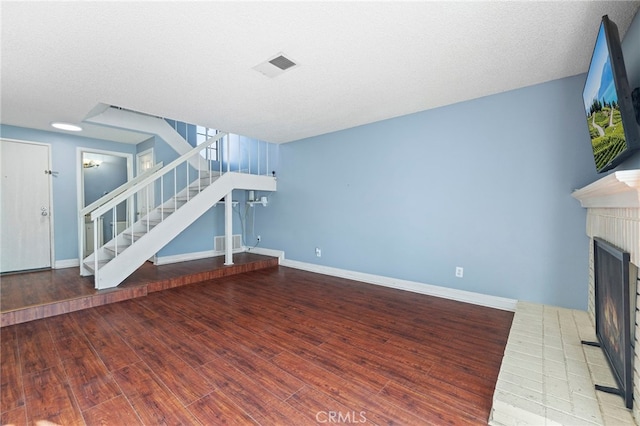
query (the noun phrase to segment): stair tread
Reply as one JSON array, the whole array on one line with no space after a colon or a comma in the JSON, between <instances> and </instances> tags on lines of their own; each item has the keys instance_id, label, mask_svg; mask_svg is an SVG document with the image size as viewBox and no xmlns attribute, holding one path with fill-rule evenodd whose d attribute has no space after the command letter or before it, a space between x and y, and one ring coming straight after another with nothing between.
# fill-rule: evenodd
<instances>
[{"instance_id":1,"label":"stair tread","mask_svg":"<svg viewBox=\"0 0 640 426\"><path fill-rule=\"evenodd\" d=\"M91 262L83 262L84 266L89 270L92 272L95 272L94 267L94 263L93 261ZM103 259L98 261L98 268L100 268L108 263L110 260Z\"/></svg>"},{"instance_id":2,"label":"stair tread","mask_svg":"<svg viewBox=\"0 0 640 426\"><path fill-rule=\"evenodd\" d=\"M131 244L118 244L117 247L114 245L110 246L106 246L106 244L103 248L108 251L113 252L122 253L127 248L131 246Z\"/></svg>"}]
</instances>

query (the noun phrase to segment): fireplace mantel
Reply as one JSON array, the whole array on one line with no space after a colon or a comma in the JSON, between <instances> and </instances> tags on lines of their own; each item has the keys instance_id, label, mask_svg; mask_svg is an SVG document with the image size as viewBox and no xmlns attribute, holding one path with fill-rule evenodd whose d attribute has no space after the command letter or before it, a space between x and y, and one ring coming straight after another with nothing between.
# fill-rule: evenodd
<instances>
[{"instance_id":1,"label":"fireplace mantel","mask_svg":"<svg viewBox=\"0 0 640 426\"><path fill-rule=\"evenodd\" d=\"M640 170L629 170L627 171L618 171L608 175L583 188L573 191L572 196L581 202L582 207L589 208L640 208Z\"/></svg>"}]
</instances>

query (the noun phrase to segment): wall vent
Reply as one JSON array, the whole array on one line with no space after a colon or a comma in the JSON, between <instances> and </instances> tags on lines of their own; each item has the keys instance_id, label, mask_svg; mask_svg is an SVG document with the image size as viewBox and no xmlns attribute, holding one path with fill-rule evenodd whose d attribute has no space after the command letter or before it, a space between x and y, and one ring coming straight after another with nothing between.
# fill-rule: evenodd
<instances>
[{"instance_id":1,"label":"wall vent","mask_svg":"<svg viewBox=\"0 0 640 426\"><path fill-rule=\"evenodd\" d=\"M214 251L219 251L217 252L225 251L226 247L225 246L225 236L214 236ZM240 234L232 235L232 249L242 249L242 238Z\"/></svg>"}]
</instances>

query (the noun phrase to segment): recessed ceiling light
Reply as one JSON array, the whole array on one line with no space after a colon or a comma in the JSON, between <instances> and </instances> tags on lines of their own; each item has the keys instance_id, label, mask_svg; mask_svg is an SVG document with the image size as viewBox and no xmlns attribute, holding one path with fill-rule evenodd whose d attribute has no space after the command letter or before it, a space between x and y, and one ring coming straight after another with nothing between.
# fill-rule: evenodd
<instances>
[{"instance_id":1,"label":"recessed ceiling light","mask_svg":"<svg viewBox=\"0 0 640 426\"><path fill-rule=\"evenodd\" d=\"M84 130L80 126L68 123L62 122L55 122L51 123L51 126L57 129L75 132L78 132Z\"/></svg>"}]
</instances>

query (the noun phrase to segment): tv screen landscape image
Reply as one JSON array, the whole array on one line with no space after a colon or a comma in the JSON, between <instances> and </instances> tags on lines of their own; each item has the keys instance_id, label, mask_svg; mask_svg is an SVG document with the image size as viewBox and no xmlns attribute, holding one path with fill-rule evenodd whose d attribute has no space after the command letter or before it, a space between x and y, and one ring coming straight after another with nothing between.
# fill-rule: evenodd
<instances>
[{"instance_id":1,"label":"tv screen landscape image","mask_svg":"<svg viewBox=\"0 0 640 426\"><path fill-rule=\"evenodd\" d=\"M601 23L595 45L583 92L583 100L596 168L597 172L603 172L616 166L635 149L637 142L633 136L629 139L629 135L635 135L638 129L625 129L625 126L637 126L636 122L625 121L625 114L633 113L633 107L630 101L630 92L618 34L615 25L604 16Z\"/></svg>"}]
</instances>

